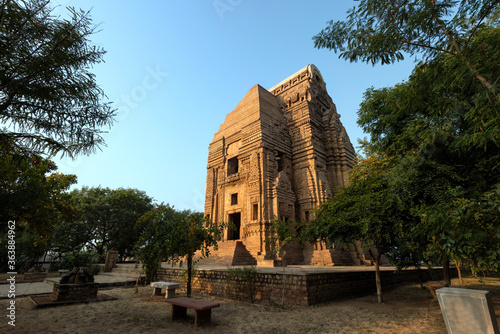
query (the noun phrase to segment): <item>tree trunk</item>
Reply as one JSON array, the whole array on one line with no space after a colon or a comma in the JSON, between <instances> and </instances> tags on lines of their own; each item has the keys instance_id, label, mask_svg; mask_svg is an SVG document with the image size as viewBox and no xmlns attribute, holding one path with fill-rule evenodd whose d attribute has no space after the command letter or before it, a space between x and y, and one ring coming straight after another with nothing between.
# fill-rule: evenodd
<instances>
[{"instance_id":1,"label":"tree trunk","mask_svg":"<svg viewBox=\"0 0 500 334\"><path fill-rule=\"evenodd\" d=\"M472 278L477 278L477 272L474 266L473 265L469 268L471 269L471 275L474 277Z\"/></svg>"},{"instance_id":2,"label":"tree trunk","mask_svg":"<svg viewBox=\"0 0 500 334\"><path fill-rule=\"evenodd\" d=\"M187 271L188 269L187 276L187 297L190 298L191 296L191 282L192 276L191 278L192 264L192 256L188 256L187 259Z\"/></svg>"},{"instance_id":3,"label":"tree trunk","mask_svg":"<svg viewBox=\"0 0 500 334\"><path fill-rule=\"evenodd\" d=\"M376 283L377 295L378 303L383 303L382 290L381 284L380 269L380 265L381 255L378 251L376 258L370 248L369 252L374 262L375 267L376 279Z\"/></svg>"},{"instance_id":4,"label":"tree trunk","mask_svg":"<svg viewBox=\"0 0 500 334\"><path fill-rule=\"evenodd\" d=\"M286 284L285 267L285 260L283 256L282 261L282 267L283 271L282 278L283 282L282 293L282 305L284 308L285 304L285 298Z\"/></svg>"},{"instance_id":5,"label":"tree trunk","mask_svg":"<svg viewBox=\"0 0 500 334\"><path fill-rule=\"evenodd\" d=\"M373 262L375 262L376 280L377 293L378 303L382 303L383 302L382 293L381 281L379 263L380 265L380 255L378 255L376 260Z\"/></svg>"},{"instance_id":6,"label":"tree trunk","mask_svg":"<svg viewBox=\"0 0 500 334\"><path fill-rule=\"evenodd\" d=\"M423 289L425 289L423 279L422 270L420 266L416 266L417 271L418 275L419 283L420 283L420 287Z\"/></svg>"},{"instance_id":7,"label":"tree trunk","mask_svg":"<svg viewBox=\"0 0 500 334\"><path fill-rule=\"evenodd\" d=\"M456 264L459 279L459 283L462 284L463 284L463 282L461 272L460 264L459 260L455 259L454 258L455 266Z\"/></svg>"},{"instance_id":8,"label":"tree trunk","mask_svg":"<svg viewBox=\"0 0 500 334\"><path fill-rule=\"evenodd\" d=\"M449 259L447 255L443 254L442 262L443 270L443 280L447 282L447 283L451 285L450 271L449 264Z\"/></svg>"}]
</instances>

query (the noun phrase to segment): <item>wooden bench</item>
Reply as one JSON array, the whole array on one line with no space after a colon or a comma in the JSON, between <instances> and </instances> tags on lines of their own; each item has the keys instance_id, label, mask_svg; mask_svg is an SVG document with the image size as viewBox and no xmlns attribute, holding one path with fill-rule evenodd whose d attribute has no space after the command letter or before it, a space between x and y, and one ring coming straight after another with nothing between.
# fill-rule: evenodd
<instances>
[{"instance_id":1,"label":"wooden bench","mask_svg":"<svg viewBox=\"0 0 500 334\"><path fill-rule=\"evenodd\" d=\"M175 298L175 289L179 288L181 286L177 283L161 282L153 282L149 285L154 289L152 296L156 296L161 295L161 292L162 288L166 288L165 298L167 299L171 298Z\"/></svg>"},{"instance_id":2,"label":"wooden bench","mask_svg":"<svg viewBox=\"0 0 500 334\"><path fill-rule=\"evenodd\" d=\"M165 301L172 304L171 319L174 320L185 317L187 314L187 308L194 309L195 311L195 326L211 322L211 309L214 308L220 307L220 304L208 301L183 297L168 299Z\"/></svg>"},{"instance_id":3,"label":"wooden bench","mask_svg":"<svg viewBox=\"0 0 500 334\"><path fill-rule=\"evenodd\" d=\"M436 291L437 290L441 288L447 287L449 286L448 282L444 281L427 281L429 282L425 283L426 288L429 290L434 300L437 300L437 296Z\"/></svg>"}]
</instances>

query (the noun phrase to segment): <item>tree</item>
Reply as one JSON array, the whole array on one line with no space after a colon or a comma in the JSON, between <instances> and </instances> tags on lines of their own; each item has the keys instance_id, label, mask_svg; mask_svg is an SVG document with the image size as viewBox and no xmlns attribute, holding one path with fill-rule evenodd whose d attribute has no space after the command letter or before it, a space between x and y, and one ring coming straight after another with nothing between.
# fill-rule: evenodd
<instances>
[{"instance_id":1,"label":"tree","mask_svg":"<svg viewBox=\"0 0 500 334\"><path fill-rule=\"evenodd\" d=\"M458 198L451 202L447 211L450 228L438 234L441 239L444 239L443 246L445 250L457 263L464 262L468 262L476 270L491 270L498 271L500 267L500 182L490 190L473 200L462 198ZM426 222L432 223L432 218L423 217Z\"/></svg>"},{"instance_id":2,"label":"tree","mask_svg":"<svg viewBox=\"0 0 500 334\"><path fill-rule=\"evenodd\" d=\"M46 253L49 249L50 245L44 241L40 241L35 233L29 229L27 223L24 221L16 221L15 230L14 228L15 234L13 235L15 242L15 269L9 266L12 264L8 262L9 258L8 248L7 246L10 238L7 233L0 235L0 257L0 270L7 272L16 271L22 273L23 269L30 269L31 265Z\"/></svg>"},{"instance_id":3,"label":"tree","mask_svg":"<svg viewBox=\"0 0 500 334\"><path fill-rule=\"evenodd\" d=\"M146 213L138 222L138 226L144 226L144 229L136 246L140 258L143 263L148 281L151 281L155 277L158 265L162 258L171 261L172 263L181 262L185 260L187 264L187 294L189 298L191 294L191 276L193 265L193 259L196 252L200 251L203 257L209 256L211 247L216 248L221 236L225 224L214 224L206 218L203 218L203 213L194 213L188 210L186 211L178 212L168 205L163 204Z\"/></svg>"},{"instance_id":4,"label":"tree","mask_svg":"<svg viewBox=\"0 0 500 334\"><path fill-rule=\"evenodd\" d=\"M162 259L170 259L173 255L171 249L172 237L174 234L175 222L181 218L179 212L169 205L162 204L145 213L137 222L137 229L142 231L138 240L135 245L135 250L143 266L146 276L146 281L151 282L155 280L158 267Z\"/></svg>"},{"instance_id":5,"label":"tree","mask_svg":"<svg viewBox=\"0 0 500 334\"><path fill-rule=\"evenodd\" d=\"M50 242L51 250L60 256L66 253L78 252L84 250L88 245L90 240L92 240L92 230L85 221L76 219L77 214L75 209L75 215L69 219L60 219L53 222Z\"/></svg>"},{"instance_id":6,"label":"tree","mask_svg":"<svg viewBox=\"0 0 500 334\"><path fill-rule=\"evenodd\" d=\"M474 263L478 270L493 270L498 271L500 266L500 191L500 182L493 187L491 191L486 192L476 201L471 201L462 199L455 204L455 211L452 212L453 217L460 226L472 226L476 227L472 233L468 230L468 234L462 234L461 236L466 239L470 248L466 254L475 253L480 253L481 255L474 258L480 259Z\"/></svg>"},{"instance_id":7,"label":"tree","mask_svg":"<svg viewBox=\"0 0 500 334\"><path fill-rule=\"evenodd\" d=\"M141 230L137 228L136 224L139 218L143 216L145 212L150 211L153 207L152 200L145 192L134 189L124 189L120 188L112 191L107 199L110 207L114 208L112 221L116 221L109 233L109 247L116 249L122 262L126 256L133 256L133 247L141 232Z\"/></svg>"},{"instance_id":8,"label":"tree","mask_svg":"<svg viewBox=\"0 0 500 334\"><path fill-rule=\"evenodd\" d=\"M391 191L397 194L403 206L417 218L405 227L403 238L406 247L413 251L417 258L423 256L425 262L434 264L440 261L443 267L443 279L451 284L451 278L449 270L449 264L451 253L447 251L447 246L455 241L451 237L455 232L454 228L450 223L450 204L459 196L466 195L460 184L463 180L453 167L426 156L409 153L400 157L394 172L396 176L391 186ZM447 157L443 153L443 158Z\"/></svg>"},{"instance_id":9,"label":"tree","mask_svg":"<svg viewBox=\"0 0 500 334\"><path fill-rule=\"evenodd\" d=\"M70 19L64 19L54 16L48 0L1 0L0 7L0 123L4 125L0 130L0 146L7 147L26 153L47 154L51 156L59 152L72 157L80 153L89 154L104 144L100 127L112 125L115 114L109 103L103 101L105 96L101 88L96 84L95 75L88 70L95 64L103 61L104 50L90 44L90 36L96 32L96 27L92 23L89 12L80 11L70 8Z\"/></svg>"},{"instance_id":10,"label":"tree","mask_svg":"<svg viewBox=\"0 0 500 334\"><path fill-rule=\"evenodd\" d=\"M72 210L68 203L68 196L66 192L72 184L76 183L76 176L56 173L57 167L54 162L37 155L27 156L7 152L0 150L0 158L2 162L0 166L0 174L2 178L0 182L0 219L5 222L12 220L25 224L29 231L37 236L36 240L43 243L49 239L52 222L62 217L67 217L72 214ZM1 224L1 233L6 232L7 224Z\"/></svg>"},{"instance_id":11,"label":"tree","mask_svg":"<svg viewBox=\"0 0 500 334\"><path fill-rule=\"evenodd\" d=\"M57 166L51 161L36 155L28 156L7 152L0 149L0 175L2 175L0 182L0 220L5 223L0 225L0 245L7 244L6 234L9 221L15 221L15 231L17 243L16 252L17 264L22 265L24 261L35 260L47 250L52 233L52 226L53 222L63 218L67 219L72 216L73 211L69 202L67 191L72 184L76 183L76 176L57 173ZM6 247L1 247L3 255L0 260L0 268L5 268L7 258Z\"/></svg>"},{"instance_id":12,"label":"tree","mask_svg":"<svg viewBox=\"0 0 500 334\"><path fill-rule=\"evenodd\" d=\"M217 245L221 237L225 224L221 224L217 225L212 223L208 218L204 218L202 213L183 212L184 219L178 220L174 235L171 235L172 245L172 253L175 254L172 262L181 262L185 258L187 269L187 296L191 297L193 259L196 252L200 251L202 257L209 257L211 247L217 249Z\"/></svg>"},{"instance_id":13,"label":"tree","mask_svg":"<svg viewBox=\"0 0 500 334\"><path fill-rule=\"evenodd\" d=\"M372 88L366 91L363 101L358 112L358 123L371 137L371 141L375 148L391 154L401 154L416 149L426 155L433 153L447 151L449 155L456 151L470 150L467 154L474 154L474 160L484 155L481 151L486 150L488 155L493 155L498 152L497 148L500 144L498 136L500 129L499 121L500 117L497 112L500 102L495 98L496 86L490 90L485 89L474 80L474 76L456 59L443 54L430 61L418 65L407 81L390 88L376 89ZM481 64L485 76L498 80L500 76L497 60L500 55L500 28L485 27L476 33L476 37L470 42L469 47L465 50L474 64Z\"/></svg>"},{"instance_id":14,"label":"tree","mask_svg":"<svg viewBox=\"0 0 500 334\"><path fill-rule=\"evenodd\" d=\"M443 54L459 59L481 84L488 89L494 88L496 82L495 78L485 76L481 68L481 64L474 64L466 50L480 29L486 25L498 24L498 1L492 0L459 1L453 0L396 0L390 1L362 0L358 6L349 10L346 21L329 22L327 27L313 37L315 48L326 48L340 53L340 57L350 61L360 60L366 62L388 64L403 60L405 53L411 55L422 54L424 60L429 60Z\"/></svg>"},{"instance_id":15,"label":"tree","mask_svg":"<svg viewBox=\"0 0 500 334\"><path fill-rule=\"evenodd\" d=\"M392 193L397 195L398 203L418 219L404 229L402 239L407 249L421 251L429 260L438 254L446 270L450 258L460 257L476 263L490 263L495 260L497 246L487 255L476 250L491 246L481 235L491 230L492 222L470 224L465 215L470 208L463 203L477 203L490 192L500 178L500 118L499 114L500 100L498 92L500 44L499 8L495 0L458 1L446 0L403 0L387 1L363 0L358 7L351 10L346 21L330 22L328 27L314 37L315 47L341 52L340 57L352 61L362 60L366 62L388 64L404 59L405 54L422 56L422 60L407 81L390 88L370 89L366 92L359 113L358 123L371 137L366 146L370 151L395 159L393 178L390 187ZM482 205L478 211L488 208ZM485 217L493 218L485 213Z\"/></svg>"},{"instance_id":16,"label":"tree","mask_svg":"<svg viewBox=\"0 0 500 334\"><path fill-rule=\"evenodd\" d=\"M392 191L391 186L395 176L394 171L395 159L372 152L367 157L352 168L349 178L349 186L341 190L333 199L322 204L318 209L316 217L306 228L304 233L309 236L310 242L315 242L319 239L328 245L339 244L345 247L360 240L362 245L369 253L375 266L378 302L383 303L380 270L382 255L396 248L403 235L406 224L414 220L411 214L402 204L397 193Z\"/></svg>"},{"instance_id":17,"label":"tree","mask_svg":"<svg viewBox=\"0 0 500 334\"><path fill-rule=\"evenodd\" d=\"M360 109L358 123L371 137L369 145L372 150L391 156L399 157L397 181L393 185L393 191L399 195L403 203L422 219L407 230L409 235L423 243L420 248L426 248L427 256L439 254L446 269L449 259L466 259L475 263L492 263L497 248L486 257L484 252L475 251L489 244L486 239L480 236L490 229L481 224L472 224L464 217L458 217L457 213L465 214L462 203L478 203L486 194L491 192L500 178L500 137L500 117L498 113L500 102L497 97L498 87L486 88L476 80L476 76L461 59L443 53L417 66L408 80L391 88L369 89L366 93ZM479 68L486 78L500 78L500 71L496 60L500 54L500 27L483 26L477 29L466 47L462 49L470 63Z\"/></svg>"},{"instance_id":18,"label":"tree","mask_svg":"<svg viewBox=\"0 0 500 334\"><path fill-rule=\"evenodd\" d=\"M75 190L71 192L72 199L75 206L78 211L78 215L75 220L76 224L69 224L76 228L83 223L78 232L88 237L87 241L97 252L102 259L104 260L105 252L113 247L118 251L121 259L131 254L133 246L138 239L141 231L134 229L139 218L152 208L152 199L145 194L145 192L134 189L118 189L114 190L99 187L95 188L84 187L80 190Z\"/></svg>"},{"instance_id":19,"label":"tree","mask_svg":"<svg viewBox=\"0 0 500 334\"><path fill-rule=\"evenodd\" d=\"M272 223L271 223L269 231L269 237L265 241L271 248L271 255L274 257L281 255L282 273L282 279L283 283L282 292L282 305L285 306L285 300L286 282L285 269L286 263L285 254L281 254L286 252L286 246L297 239L297 230L293 224L283 220L278 220L275 215Z\"/></svg>"}]
</instances>

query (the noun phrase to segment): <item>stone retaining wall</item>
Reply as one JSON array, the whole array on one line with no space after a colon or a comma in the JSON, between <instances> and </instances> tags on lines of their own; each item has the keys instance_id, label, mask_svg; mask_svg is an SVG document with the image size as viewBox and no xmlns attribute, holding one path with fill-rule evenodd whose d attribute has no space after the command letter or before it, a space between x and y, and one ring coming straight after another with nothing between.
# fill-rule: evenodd
<instances>
[{"instance_id":1,"label":"stone retaining wall","mask_svg":"<svg viewBox=\"0 0 500 334\"><path fill-rule=\"evenodd\" d=\"M79 301L96 299L99 285L99 283L70 284L64 284L54 283L54 287L52 292L51 299L58 302L65 301Z\"/></svg>"},{"instance_id":2,"label":"stone retaining wall","mask_svg":"<svg viewBox=\"0 0 500 334\"><path fill-rule=\"evenodd\" d=\"M374 271L353 271L351 272L332 272L312 274L286 274L285 303L290 304L307 306L329 301L376 292ZM226 270L198 270L193 278L192 291L232 299L250 301L248 283L231 277ZM253 285L253 295L255 300L268 301L281 304L283 296L283 281L281 273L257 273ZM390 288L401 282L419 282L419 274L424 281L440 278L441 270L435 270L435 274L433 278L428 270L419 271L415 270L405 270L400 272L388 271L381 271L382 289ZM185 283L182 277L183 269L171 268L160 268L158 272L158 281L181 283L181 288L185 288Z\"/></svg>"},{"instance_id":3,"label":"stone retaining wall","mask_svg":"<svg viewBox=\"0 0 500 334\"><path fill-rule=\"evenodd\" d=\"M25 273L24 276L24 280L44 279L47 277L47 273L45 272L33 272L29 273Z\"/></svg>"}]
</instances>

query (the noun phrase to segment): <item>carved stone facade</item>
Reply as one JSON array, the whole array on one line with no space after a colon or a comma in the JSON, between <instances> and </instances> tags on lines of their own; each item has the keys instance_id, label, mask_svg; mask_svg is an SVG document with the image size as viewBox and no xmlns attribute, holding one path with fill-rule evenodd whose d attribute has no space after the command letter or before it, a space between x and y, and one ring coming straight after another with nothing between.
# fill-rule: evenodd
<instances>
[{"instance_id":1,"label":"carved stone facade","mask_svg":"<svg viewBox=\"0 0 500 334\"><path fill-rule=\"evenodd\" d=\"M205 215L210 217L213 222L232 222L235 228L226 230L215 257L221 259L220 263L226 263L244 248L256 262L270 259L270 252L265 242L269 228L274 216L286 221L311 221L314 217L314 208L332 197L337 188L347 186L347 174L354 162L355 151L341 122L334 103L328 94L325 83L318 69L313 65L309 65L268 90L258 85L253 86L233 111L228 114L209 146L205 208ZM290 249L286 252L288 264L350 264L356 257L350 252L326 248L319 244L305 249Z\"/></svg>"}]
</instances>

